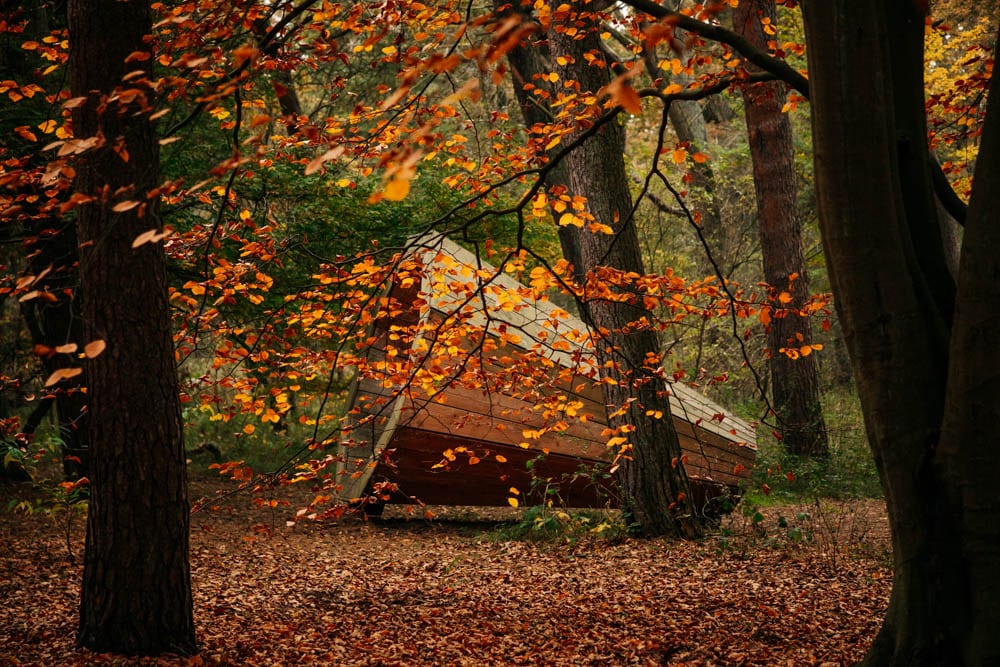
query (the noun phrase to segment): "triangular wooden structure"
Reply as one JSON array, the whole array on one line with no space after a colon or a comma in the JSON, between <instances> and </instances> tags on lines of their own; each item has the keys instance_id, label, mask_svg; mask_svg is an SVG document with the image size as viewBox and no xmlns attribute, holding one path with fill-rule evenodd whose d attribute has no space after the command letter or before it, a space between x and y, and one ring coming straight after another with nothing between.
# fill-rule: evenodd
<instances>
[{"instance_id":1,"label":"triangular wooden structure","mask_svg":"<svg viewBox=\"0 0 1000 667\"><path fill-rule=\"evenodd\" d=\"M381 304L392 304L393 316L379 319L370 332L366 369L357 377L350 401L353 428L347 430L338 470L343 498L378 509L384 501L458 505L506 505L513 496L523 504L556 498L568 506L614 506L617 501L608 470L618 450L606 433L607 416L583 323L504 272L500 272L454 242L439 236L434 243L415 241ZM735 493L748 476L757 451L753 428L686 384L672 383L670 405L696 498L703 503L726 492ZM422 369L416 378L395 371L413 364Z\"/></svg>"}]
</instances>

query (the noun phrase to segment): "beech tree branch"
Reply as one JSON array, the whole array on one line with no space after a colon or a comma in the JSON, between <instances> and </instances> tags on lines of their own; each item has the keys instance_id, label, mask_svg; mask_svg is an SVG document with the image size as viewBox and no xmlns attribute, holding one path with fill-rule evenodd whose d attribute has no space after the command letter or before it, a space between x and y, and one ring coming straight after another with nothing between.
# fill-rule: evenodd
<instances>
[{"instance_id":1,"label":"beech tree branch","mask_svg":"<svg viewBox=\"0 0 1000 667\"><path fill-rule=\"evenodd\" d=\"M650 0L621 0L622 3L657 19L668 19L677 27L729 46L733 48L755 66L772 74L792 87L803 96L808 97L809 93L808 79L783 60L776 58L757 48L743 37L720 26L703 22L671 10Z\"/></svg>"},{"instance_id":2,"label":"beech tree branch","mask_svg":"<svg viewBox=\"0 0 1000 667\"><path fill-rule=\"evenodd\" d=\"M757 48L745 38L721 26L704 22L671 10L650 0L621 0L622 3L657 19L667 19L678 27L701 36L727 45L733 48L751 63L789 85L806 99L810 98L808 79L781 59L776 58ZM935 156L930 154L930 168L935 195L945 209L960 225L964 225L967 207L954 190L943 173Z\"/></svg>"}]
</instances>

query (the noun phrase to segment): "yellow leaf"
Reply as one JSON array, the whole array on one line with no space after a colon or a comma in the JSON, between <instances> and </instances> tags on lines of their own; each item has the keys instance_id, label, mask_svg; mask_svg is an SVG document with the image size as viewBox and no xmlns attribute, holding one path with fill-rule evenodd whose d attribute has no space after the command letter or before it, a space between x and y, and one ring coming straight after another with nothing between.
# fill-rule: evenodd
<instances>
[{"instance_id":1,"label":"yellow leaf","mask_svg":"<svg viewBox=\"0 0 1000 667\"><path fill-rule=\"evenodd\" d=\"M517 498L512 497L508 497L507 501L511 507L517 508L519 506L519 502Z\"/></svg>"},{"instance_id":2,"label":"yellow leaf","mask_svg":"<svg viewBox=\"0 0 1000 667\"><path fill-rule=\"evenodd\" d=\"M583 220L569 211L561 216L558 223L560 227L572 226L581 227L583 226Z\"/></svg>"},{"instance_id":3,"label":"yellow leaf","mask_svg":"<svg viewBox=\"0 0 1000 667\"><path fill-rule=\"evenodd\" d=\"M410 190L410 186L409 179L396 175L385 185L384 194L385 198L391 201L401 201L406 198Z\"/></svg>"},{"instance_id":4,"label":"yellow leaf","mask_svg":"<svg viewBox=\"0 0 1000 667\"><path fill-rule=\"evenodd\" d=\"M519 490L515 487L510 487L508 492L514 495L520 495L520 494Z\"/></svg>"},{"instance_id":5,"label":"yellow leaf","mask_svg":"<svg viewBox=\"0 0 1000 667\"><path fill-rule=\"evenodd\" d=\"M505 463L507 462L507 458L502 455L498 454L496 455L495 456L495 460L500 463Z\"/></svg>"}]
</instances>

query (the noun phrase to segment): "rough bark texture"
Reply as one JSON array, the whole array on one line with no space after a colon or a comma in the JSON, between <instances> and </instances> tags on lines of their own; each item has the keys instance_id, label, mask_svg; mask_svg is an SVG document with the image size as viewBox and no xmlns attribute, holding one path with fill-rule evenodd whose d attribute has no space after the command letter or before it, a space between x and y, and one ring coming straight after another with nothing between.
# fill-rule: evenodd
<instances>
[{"instance_id":1,"label":"rough bark texture","mask_svg":"<svg viewBox=\"0 0 1000 667\"><path fill-rule=\"evenodd\" d=\"M660 349L656 333L638 323L652 321L651 314L640 305L607 300L585 300L583 317L598 336L597 357L614 383L603 384L605 403L614 411L624 406L626 414L610 418L611 426L631 426L632 454L620 465L617 475L623 497L623 508L646 534L694 537L700 534L700 524L693 510L678 440L670 415L667 384L650 366L647 354L659 359ZM570 193L587 196L588 210L596 220L613 228L614 234L593 233L585 228L569 227L562 233L574 235L579 255L577 274L589 274L601 266L643 274L644 270L633 214L633 206L624 162L625 134L622 122L610 122L565 159ZM569 56L566 66L552 63L562 82L570 82L581 91L597 92L611 81L608 67L589 64L584 54L601 52L599 37L584 13L581 31L574 37L554 30L548 34L551 56ZM663 416L659 420L648 417L646 411L659 411Z\"/></svg>"},{"instance_id":2,"label":"rough bark texture","mask_svg":"<svg viewBox=\"0 0 1000 667\"><path fill-rule=\"evenodd\" d=\"M139 95L134 103L121 103L108 98L125 73L141 68L141 62L124 63L130 53L149 49L142 39L151 29L149 3L132 0L71 0L69 5L71 90L74 96L88 96L88 101L73 112L76 137L104 136L105 146L82 154L77 164L77 191L96 198L78 209L85 339L106 341L106 351L88 363L88 394L91 419L91 485L78 643L94 650L130 654L189 653L195 650L188 552L189 513L179 403L162 246L153 242L133 250L132 241L141 233L160 226L156 197L147 200L146 193L159 184L157 144L146 114L141 109L143 96L149 92L143 81L131 80ZM143 204L120 213L110 211L119 188L134 188L127 197ZM127 161L111 149L120 138L129 155Z\"/></svg>"},{"instance_id":3,"label":"rough bark texture","mask_svg":"<svg viewBox=\"0 0 1000 667\"><path fill-rule=\"evenodd\" d=\"M625 333L621 330L649 313L629 305L593 301L583 307L582 316L594 330L604 332L603 345L599 346L600 359L616 366L607 370L620 384L604 384L604 399L607 406L629 406L628 413L612 419L612 426L634 425L632 457L619 468L618 480L623 496L623 505L644 534L697 537L702 527L692 508L686 475L679 461L680 445L670 417L666 382L645 367L646 353L659 354L659 343L654 333L648 330ZM632 204L624 163L624 128L615 121L549 173L547 183L588 197L590 213L616 230L615 236L598 235L570 226L560 227L559 234L564 257L573 264L576 278L583 285L588 272L601 265L643 273L643 266L632 214ZM597 91L610 80L606 68L587 65L583 53L600 47L593 35L577 40L552 33L531 43L517 47L507 53L515 83L515 91L527 128L553 121L552 101L557 89L549 87L547 96L531 95L524 86L546 86L535 76L556 70L564 81L579 81L580 89ZM557 67L555 57L560 54L575 54L574 64ZM662 420L649 419L646 410L662 410ZM500 0L494 0L498 9L506 5Z\"/></svg>"},{"instance_id":4,"label":"rough bark texture","mask_svg":"<svg viewBox=\"0 0 1000 667\"><path fill-rule=\"evenodd\" d=\"M998 406L1000 402L1000 370L995 345L1000 299L1000 267L997 260L998 231L995 221L998 191L997 101L991 91L988 116L965 234L957 308L953 282L946 267L928 168L922 80L924 19L915 2L830 0L805 3L817 185L822 230L838 309L854 368L869 439L885 492L893 537L894 569L893 590L885 622L865 662L871 665L1000 665L1000 587L995 576L1000 562L1000 502L995 492L995 473L1000 465Z\"/></svg>"},{"instance_id":5,"label":"rough bark texture","mask_svg":"<svg viewBox=\"0 0 1000 667\"><path fill-rule=\"evenodd\" d=\"M811 355L794 358L782 352L782 348L798 349L812 342L811 320L798 314L810 295L807 264L804 257L801 225L799 220L791 123L787 114L781 112L786 98L783 82L770 82L743 88L743 95L755 186L764 280L778 293L787 292L792 300L786 304L775 301L776 312L767 331L772 394L772 404L786 451L804 457L829 455L829 447L819 396L818 370L815 357ZM774 0L742 0L733 13L734 30L759 48L766 50L770 36L764 33L761 20L767 18L772 26L776 25L776 9Z\"/></svg>"}]
</instances>

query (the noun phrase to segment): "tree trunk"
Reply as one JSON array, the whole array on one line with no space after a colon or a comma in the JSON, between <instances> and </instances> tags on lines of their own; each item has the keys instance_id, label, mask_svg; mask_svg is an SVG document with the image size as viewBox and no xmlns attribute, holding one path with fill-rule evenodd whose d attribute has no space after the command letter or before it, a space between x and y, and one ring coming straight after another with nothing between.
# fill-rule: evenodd
<instances>
[{"instance_id":1,"label":"tree trunk","mask_svg":"<svg viewBox=\"0 0 1000 667\"><path fill-rule=\"evenodd\" d=\"M865 661L870 665L979 665L1000 663L1000 616L996 572L1000 562L1000 502L995 491L999 449L1000 370L995 345L1000 293L995 214L998 192L997 101L991 90L987 121L964 239L957 310L953 283L945 262L928 167L922 79L924 18L915 2L828 0L805 3L817 187L822 229L837 306L853 364L870 442L885 492L893 538L893 590L884 624Z\"/></svg>"},{"instance_id":2,"label":"tree trunk","mask_svg":"<svg viewBox=\"0 0 1000 667\"><path fill-rule=\"evenodd\" d=\"M45 295L19 303L20 311L42 363L43 380L59 369L77 366L76 355L50 352L56 347L73 343L82 345L82 326L76 292L78 281L78 243L74 218L56 219L40 212L43 186L35 180L26 179L19 186L25 196L22 212L25 241L22 250L26 265L25 273L38 277L31 287ZM86 397L81 389L85 384L85 377L81 375L61 382L46 391L22 427L22 435L29 440L54 405L58 422L64 477L71 481L87 476L87 428ZM45 84L34 60L26 59L27 53L13 43L0 47L0 71L5 67L9 77L25 83ZM24 11L24 39L37 42L48 36L52 25L64 25L57 8L45 3L37 3L34 7L19 9L14 15ZM49 153L36 153L31 156L31 163L37 167L48 159ZM33 110L29 107L20 110L21 114L44 113L41 108ZM8 235L13 235L13 221L4 224ZM28 100L20 100L18 107L32 105Z\"/></svg>"},{"instance_id":3,"label":"tree trunk","mask_svg":"<svg viewBox=\"0 0 1000 667\"><path fill-rule=\"evenodd\" d=\"M1000 495L996 491L996 475L1000 465L1000 356L996 349L1000 320L1000 229L996 218L1000 205L1000 95L995 77L991 82L986 122L977 160L974 185L965 227L950 353L950 361L940 455L954 495L962 500L961 524L963 553L967 576L967 588L953 593L968 610L962 651L967 665L1000 665L1000 536Z\"/></svg>"},{"instance_id":4,"label":"tree trunk","mask_svg":"<svg viewBox=\"0 0 1000 667\"><path fill-rule=\"evenodd\" d=\"M715 276L715 266L719 267L723 274L722 278L728 278L737 260L729 233L722 221L714 174L709 161L689 165L688 171L691 178L688 189L692 192L692 202L700 215L699 222L711 256L702 257L697 265L702 276ZM700 101L679 99L671 102L668 111L668 117L679 141L687 145L688 153L694 153L708 150L708 139L705 116ZM644 63L651 77L655 79L662 77L684 89L693 82L693 77L687 73L669 74L659 66L660 57L655 50L645 49L643 53ZM671 51L671 56L675 56L686 65L692 54L686 51ZM684 44L686 32L678 29L674 36L674 46ZM663 4L672 11L678 11L682 2L678 0L670 0ZM665 88L657 83L658 88Z\"/></svg>"},{"instance_id":5,"label":"tree trunk","mask_svg":"<svg viewBox=\"0 0 1000 667\"><path fill-rule=\"evenodd\" d=\"M130 654L189 653L196 651L188 557L189 515L178 390L166 287L165 257L160 243L148 243L132 249L133 240L141 233L161 227L157 197L146 194L159 185L158 147L144 103L151 92L149 81L135 78L122 85L122 75L148 66L152 59L124 62L130 53L150 51L143 38L152 29L149 3L132 0L70 0L69 15L71 89L74 96L86 96L87 102L74 110L73 123L76 138L103 137L104 144L81 155L77 163L76 191L95 198L78 209L85 340L105 340L107 350L88 362L88 392L91 433L91 482L78 643L93 650ZM141 202L138 206L115 213L111 207L121 199ZM120 85L137 93L133 101L128 94L112 100L111 92Z\"/></svg>"},{"instance_id":6,"label":"tree trunk","mask_svg":"<svg viewBox=\"0 0 1000 667\"><path fill-rule=\"evenodd\" d=\"M76 354L56 354L52 350L59 346L74 343L81 349L84 343L77 289L79 279L77 239L75 221L43 221L32 224L27 231L32 235L28 245L28 273L38 276L47 271L46 276L36 283L36 288L52 295L54 301L38 298L21 303L21 312L35 345L50 349L42 358L43 373L47 377L60 368L76 366ZM85 386L85 375L60 381L52 390L54 398L43 398L22 429L25 436L31 438L54 402L58 422L64 477L71 481L88 476L89 419L86 396L81 389Z\"/></svg>"},{"instance_id":7,"label":"tree trunk","mask_svg":"<svg viewBox=\"0 0 1000 667\"><path fill-rule=\"evenodd\" d=\"M612 412L624 407L625 414L609 418L610 426L634 428L629 435L633 447L618 469L617 477L623 497L623 508L644 534L697 537L702 527L694 512L681 457L679 441L670 416L668 386L649 359L660 359L659 341L654 331L641 324L654 321L640 301L626 302L592 297L589 286L584 301L584 317L596 337L595 349L603 374L614 382L603 383L605 402ZM623 125L617 121L609 123L565 158L569 192L587 197L587 209L594 219L613 228L614 234L595 233L583 228L567 226L563 233L573 235L579 254L577 273L591 276L599 266L644 274L624 158L625 134ZM563 55L565 64L554 64L553 71L579 91L596 93L610 82L609 68L589 64L584 54L600 52L600 37L584 12L580 12L583 25L575 37L553 30L549 32L549 49L554 60ZM663 415L658 419L647 416L651 411Z\"/></svg>"},{"instance_id":8,"label":"tree trunk","mask_svg":"<svg viewBox=\"0 0 1000 667\"><path fill-rule=\"evenodd\" d=\"M782 352L782 347L797 350L812 343L811 319L798 314L810 296L807 265L804 257L801 225L799 221L791 122L782 110L785 100L784 82L770 82L742 88L755 186L764 278L777 295L786 291L792 300L784 304L774 299L775 314L767 330L773 406L785 450L795 455L825 457L829 455L828 441L819 398L819 381L816 360L812 355L794 357ZM776 25L777 14L774 0L742 0L733 13L734 30L765 51L770 37L764 33L761 20L767 18L772 26Z\"/></svg>"},{"instance_id":9,"label":"tree trunk","mask_svg":"<svg viewBox=\"0 0 1000 667\"><path fill-rule=\"evenodd\" d=\"M628 406L627 413L610 419L612 427L633 426L631 455L619 467L617 477L623 497L623 507L644 534L695 537L701 533L701 525L693 510L686 476L680 458L680 444L670 416L668 390L665 381L647 368L647 352L659 356L659 342L651 330L623 332L627 325L650 315L643 308L594 300L582 305L581 314L593 331L602 334L597 348L599 360L610 364L604 371L619 384L602 384L605 403L613 413L620 406ZM547 185L587 196L591 215L616 229L615 236L599 235L570 226L559 228L563 256L573 265L577 282L585 284L588 273L600 265L643 273L624 161L624 129L615 121L548 173ZM557 70L561 81L579 81L581 90L598 90L610 80L606 69L588 66L582 54L599 46L597 38L589 34L581 41L549 34L548 39L521 45L508 52L517 97L527 128L554 122L551 103L558 91L536 76ZM558 49L575 54L575 65L555 66ZM546 95L532 95L525 87L544 87ZM661 411L663 417L658 420L646 416L646 410ZM499 0L494 0L498 9L506 4Z\"/></svg>"}]
</instances>

